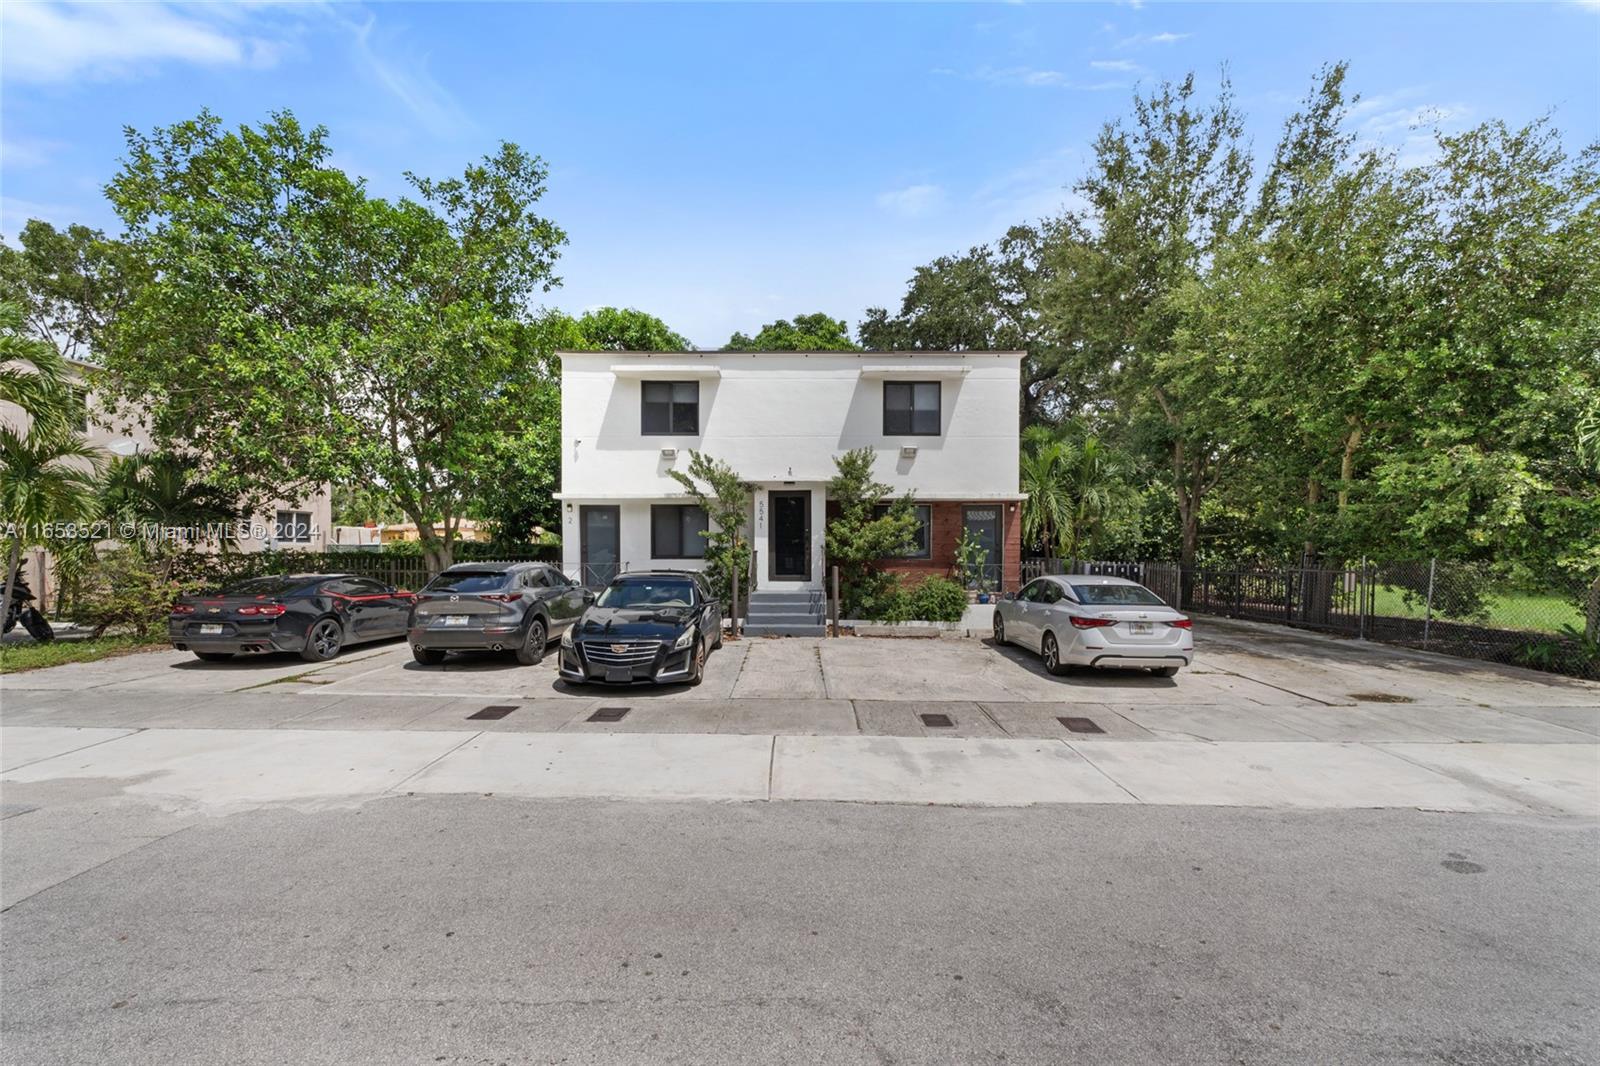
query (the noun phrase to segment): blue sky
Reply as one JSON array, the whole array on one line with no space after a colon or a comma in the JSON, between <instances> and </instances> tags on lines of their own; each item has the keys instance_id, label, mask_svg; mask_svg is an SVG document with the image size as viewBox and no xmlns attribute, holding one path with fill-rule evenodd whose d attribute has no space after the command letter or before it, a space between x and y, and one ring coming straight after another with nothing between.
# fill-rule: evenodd
<instances>
[{"instance_id":1,"label":"blue sky","mask_svg":"<svg viewBox=\"0 0 1600 1066\"><path fill-rule=\"evenodd\" d=\"M1600 139L1600 4L875 5L195 4L35 4L0 4L0 232L13 235L28 216L116 228L99 190L117 167L124 124L146 129L212 109L230 124L256 121L279 107L329 127L337 162L385 196L403 192L403 170L444 177L505 138L543 156L552 170L543 210L570 233L550 305L576 311L608 303L649 309L705 348L776 318L820 309L855 323L868 305L895 305L914 266L1062 207L1100 123L1126 112L1132 89L1195 70L1209 88L1226 63L1259 152L1269 151L1277 128L1324 62L1349 59L1361 135L1421 158L1428 140L1415 124L1436 119L1452 129L1496 116L1520 123L1551 110L1572 148Z\"/></svg>"}]
</instances>

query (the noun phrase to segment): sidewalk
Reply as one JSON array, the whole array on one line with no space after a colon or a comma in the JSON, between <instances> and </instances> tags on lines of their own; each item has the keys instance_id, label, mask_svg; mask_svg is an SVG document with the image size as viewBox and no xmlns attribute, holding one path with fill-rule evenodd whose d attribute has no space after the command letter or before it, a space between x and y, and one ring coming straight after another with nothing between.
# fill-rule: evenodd
<instances>
[{"instance_id":1,"label":"sidewalk","mask_svg":"<svg viewBox=\"0 0 1600 1066\"><path fill-rule=\"evenodd\" d=\"M12 726L0 729L5 800L24 804L47 788L49 800L128 797L172 809L224 813L271 805L356 804L384 796L447 792L537 798L744 801L826 800L953 805L1122 804L1336 808L1403 807L1445 811L1600 816L1600 747L1593 743L1517 743L1122 740L748 735L677 733L575 733L368 729L124 729Z\"/></svg>"}]
</instances>

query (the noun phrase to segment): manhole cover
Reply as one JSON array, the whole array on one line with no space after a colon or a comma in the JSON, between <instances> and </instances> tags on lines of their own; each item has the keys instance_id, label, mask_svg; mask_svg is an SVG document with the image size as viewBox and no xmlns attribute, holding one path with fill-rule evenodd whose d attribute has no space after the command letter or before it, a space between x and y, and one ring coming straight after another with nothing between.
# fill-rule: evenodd
<instances>
[{"instance_id":1,"label":"manhole cover","mask_svg":"<svg viewBox=\"0 0 1600 1066\"><path fill-rule=\"evenodd\" d=\"M1413 698L1397 694L1377 692L1359 692L1346 694L1352 699L1362 702L1389 703L1409 703L1416 702Z\"/></svg>"},{"instance_id":2,"label":"manhole cover","mask_svg":"<svg viewBox=\"0 0 1600 1066\"><path fill-rule=\"evenodd\" d=\"M516 709L516 705L490 705L475 713L467 716L467 720L498 720L504 718Z\"/></svg>"},{"instance_id":3,"label":"manhole cover","mask_svg":"<svg viewBox=\"0 0 1600 1066\"><path fill-rule=\"evenodd\" d=\"M619 722L629 713L630 707L601 707L588 717L587 722Z\"/></svg>"},{"instance_id":4,"label":"manhole cover","mask_svg":"<svg viewBox=\"0 0 1600 1066\"><path fill-rule=\"evenodd\" d=\"M1104 733L1104 730L1091 719L1086 717L1058 717L1059 722L1070 731L1077 733Z\"/></svg>"},{"instance_id":5,"label":"manhole cover","mask_svg":"<svg viewBox=\"0 0 1600 1066\"><path fill-rule=\"evenodd\" d=\"M950 715L939 713L925 713L918 715L926 727L946 728L953 727L955 723Z\"/></svg>"}]
</instances>

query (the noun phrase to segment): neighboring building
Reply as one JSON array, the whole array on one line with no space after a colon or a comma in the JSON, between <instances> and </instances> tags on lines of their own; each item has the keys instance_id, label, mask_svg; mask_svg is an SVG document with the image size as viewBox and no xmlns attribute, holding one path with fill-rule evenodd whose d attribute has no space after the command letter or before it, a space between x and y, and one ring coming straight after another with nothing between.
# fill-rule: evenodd
<instances>
[{"instance_id":1,"label":"neighboring building","mask_svg":"<svg viewBox=\"0 0 1600 1066\"><path fill-rule=\"evenodd\" d=\"M329 549L332 526L331 492L325 484L303 501L277 500L241 526L248 535L239 539L238 546L245 551L275 549L323 552ZM131 456L152 450L151 440L137 411L129 412L115 424L97 419L91 394L84 392L84 415L79 428L92 447L103 451L106 463L116 456ZM42 597L49 586L49 554L36 548L25 553L25 573L33 590ZM0 423L25 431L30 421L26 412L14 404L0 401ZM72 361L72 365L82 370L92 369L88 364Z\"/></svg>"},{"instance_id":2,"label":"neighboring building","mask_svg":"<svg viewBox=\"0 0 1600 1066\"><path fill-rule=\"evenodd\" d=\"M754 488L749 527L756 558L756 589L777 593L821 591L825 584L824 533L829 513L825 484L836 474L835 457L866 445L877 453L876 477L898 494L915 495L922 532L912 557L884 561L889 568L911 573L950 575L963 528L987 545L990 585L1016 588L1020 574L1019 439L1020 352L559 352L562 362L562 492L564 569L589 584L601 584L620 570L654 567L700 568L707 517L669 472L686 470L691 448L726 462Z\"/></svg>"},{"instance_id":3,"label":"neighboring building","mask_svg":"<svg viewBox=\"0 0 1600 1066\"><path fill-rule=\"evenodd\" d=\"M381 524L376 527L376 532L381 544L388 544L420 541L421 537L417 524L410 522ZM470 518L462 518L458 523L456 536L458 541L471 542L488 542L492 540L492 533L488 527ZM446 529L442 522L438 522L433 525L435 535L442 538Z\"/></svg>"}]
</instances>

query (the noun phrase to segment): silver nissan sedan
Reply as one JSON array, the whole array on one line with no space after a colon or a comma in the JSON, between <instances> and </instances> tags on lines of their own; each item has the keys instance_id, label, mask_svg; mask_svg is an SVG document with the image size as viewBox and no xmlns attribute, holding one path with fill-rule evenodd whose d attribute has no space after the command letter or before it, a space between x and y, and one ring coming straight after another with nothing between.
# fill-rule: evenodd
<instances>
[{"instance_id":1,"label":"silver nissan sedan","mask_svg":"<svg viewBox=\"0 0 1600 1066\"><path fill-rule=\"evenodd\" d=\"M1015 594L1006 593L995 609L993 625L996 645L1011 643L1039 652L1049 673L1060 676L1078 667L1143 668L1169 678L1193 661L1192 622L1143 586L1128 579L1105 576L1056 575L1037 578Z\"/></svg>"}]
</instances>

